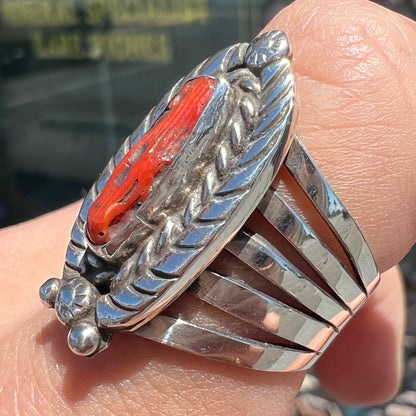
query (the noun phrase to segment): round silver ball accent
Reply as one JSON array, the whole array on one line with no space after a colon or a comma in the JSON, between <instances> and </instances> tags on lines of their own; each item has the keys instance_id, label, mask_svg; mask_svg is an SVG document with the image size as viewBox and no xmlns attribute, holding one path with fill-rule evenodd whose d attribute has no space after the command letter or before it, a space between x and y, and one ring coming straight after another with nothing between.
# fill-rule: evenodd
<instances>
[{"instance_id":1,"label":"round silver ball accent","mask_svg":"<svg viewBox=\"0 0 416 416\"><path fill-rule=\"evenodd\" d=\"M75 278L64 281L61 286L56 297L55 307L58 318L63 324L71 324L92 311L95 306L97 298L99 294L96 288L84 278Z\"/></svg>"},{"instance_id":2,"label":"round silver ball accent","mask_svg":"<svg viewBox=\"0 0 416 416\"><path fill-rule=\"evenodd\" d=\"M68 335L68 344L72 352L78 355L83 356L89 356L98 350L101 340L101 336L99 331L97 327L87 322L77 322L71 329Z\"/></svg>"},{"instance_id":3,"label":"round silver ball accent","mask_svg":"<svg viewBox=\"0 0 416 416\"><path fill-rule=\"evenodd\" d=\"M54 278L50 278L40 287L39 291L39 295L42 302L45 306L52 308L54 307L57 294L62 281L60 280L62 279Z\"/></svg>"}]
</instances>

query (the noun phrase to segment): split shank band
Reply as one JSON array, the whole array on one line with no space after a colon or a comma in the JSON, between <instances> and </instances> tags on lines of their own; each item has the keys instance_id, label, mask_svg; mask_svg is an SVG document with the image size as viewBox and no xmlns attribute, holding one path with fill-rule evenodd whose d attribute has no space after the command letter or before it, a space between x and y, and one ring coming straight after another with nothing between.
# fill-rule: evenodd
<instances>
[{"instance_id":1,"label":"split shank band","mask_svg":"<svg viewBox=\"0 0 416 416\"><path fill-rule=\"evenodd\" d=\"M250 44L233 45L203 62L173 87L114 155L86 197L73 227L65 261L62 279L50 278L40 288L41 299L47 306L55 308L59 320L69 326L68 345L75 354L92 356L108 346L113 332L126 331L198 355L264 371L296 371L310 367L377 286L379 275L370 250L356 224L313 162L295 133L294 88L291 51L285 33L276 31L262 34Z\"/></svg>"}]
</instances>

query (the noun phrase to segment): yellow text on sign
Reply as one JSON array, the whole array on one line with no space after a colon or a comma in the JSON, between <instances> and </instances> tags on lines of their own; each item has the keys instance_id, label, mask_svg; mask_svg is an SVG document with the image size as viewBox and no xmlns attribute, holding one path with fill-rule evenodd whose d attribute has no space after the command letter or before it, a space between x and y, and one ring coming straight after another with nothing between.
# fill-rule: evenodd
<instances>
[{"instance_id":1,"label":"yellow text on sign","mask_svg":"<svg viewBox=\"0 0 416 416\"><path fill-rule=\"evenodd\" d=\"M3 0L0 4L0 11L2 18L2 23L7 26L53 27L78 25L83 22L90 25L98 25L104 23L109 23L113 26L136 24L158 26L187 24L198 21L206 21L209 17L208 0L86 0L82 1L76 0Z\"/></svg>"},{"instance_id":2,"label":"yellow text on sign","mask_svg":"<svg viewBox=\"0 0 416 416\"><path fill-rule=\"evenodd\" d=\"M137 33L119 30L109 31L111 32L99 33L93 33L83 38L80 33L66 32L54 34L34 33L32 39L35 55L39 59L78 59L87 58L98 59L103 58L112 61L140 61L158 63L167 63L171 61L173 52L172 48L171 39L167 33Z\"/></svg>"}]
</instances>

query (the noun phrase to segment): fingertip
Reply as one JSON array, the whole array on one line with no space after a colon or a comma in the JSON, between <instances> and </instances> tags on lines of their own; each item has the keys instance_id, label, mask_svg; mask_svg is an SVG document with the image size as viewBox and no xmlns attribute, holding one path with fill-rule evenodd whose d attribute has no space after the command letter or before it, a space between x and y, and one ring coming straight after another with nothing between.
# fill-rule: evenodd
<instances>
[{"instance_id":1,"label":"fingertip","mask_svg":"<svg viewBox=\"0 0 416 416\"><path fill-rule=\"evenodd\" d=\"M416 89L414 81L414 68L416 64L416 26L403 17L372 2L364 0L298 0L274 17L264 30L282 30L287 33L293 52L296 77L297 109L296 133L301 139L321 171L354 218L364 235L381 270L386 270L399 262L415 242L416 218L413 191L416 186L416 177L413 173L416 161L415 118Z\"/></svg>"}]
</instances>

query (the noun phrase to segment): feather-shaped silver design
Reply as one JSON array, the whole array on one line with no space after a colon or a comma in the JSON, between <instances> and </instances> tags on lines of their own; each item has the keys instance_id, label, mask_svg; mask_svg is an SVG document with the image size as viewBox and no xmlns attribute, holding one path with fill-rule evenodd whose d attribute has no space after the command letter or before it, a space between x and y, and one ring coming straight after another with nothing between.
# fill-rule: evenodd
<instances>
[{"instance_id":1,"label":"feather-shaped silver design","mask_svg":"<svg viewBox=\"0 0 416 416\"><path fill-rule=\"evenodd\" d=\"M376 267L370 251L355 223L320 173L293 132L294 84L288 40L282 31L263 34L250 44L233 45L203 62L175 85L152 110L111 159L87 195L72 229L62 279L49 279L40 289L41 300L55 309L59 320L71 327L67 343L77 355L91 356L107 347L113 332L125 330L186 351L257 369L271 371L293 371L309 367L375 288L379 279ZM349 259L349 265L328 247L278 190L272 188L272 181L283 162L330 228ZM176 318L161 313L189 288L187 293L231 317L285 341L259 341L255 335L242 335L232 329L188 319L180 313ZM263 236L243 226L255 208L299 254L316 277L311 278L287 259ZM216 273L207 267L223 249L252 271L261 284L252 286L245 276ZM263 290L269 284L296 302L287 303ZM186 101L193 93L197 98Z\"/></svg>"},{"instance_id":2,"label":"feather-shaped silver design","mask_svg":"<svg viewBox=\"0 0 416 416\"><path fill-rule=\"evenodd\" d=\"M256 44L237 44L220 52L200 65L179 81L149 114L133 134L129 136L108 164L86 197L73 228L67 252L63 278L67 280L81 276L96 286L101 293L93 306L97 325L104 333L108 330L135 330L154 317L187 288L241 227L265 193L281 163L290 138L290 126L293 110L294 88L289 49L280 47L286 36L279 31L267 35L270 44L275 46L268 56L259 55ZM128 153L155 124L165 111L168 105L188 81L201 77L209 77L217 81L214 94L194 128L187 143L169 168L155 180L151 194L146 201L133 207L130 221L105 244L98 245L91 241L87 231L88 213L117 167ZM272 77L278 80L280 88L278 93L274 92L274 85L268 81ZM108 279L96 278L109 271Z\"/></svg>"}]
</instances>

